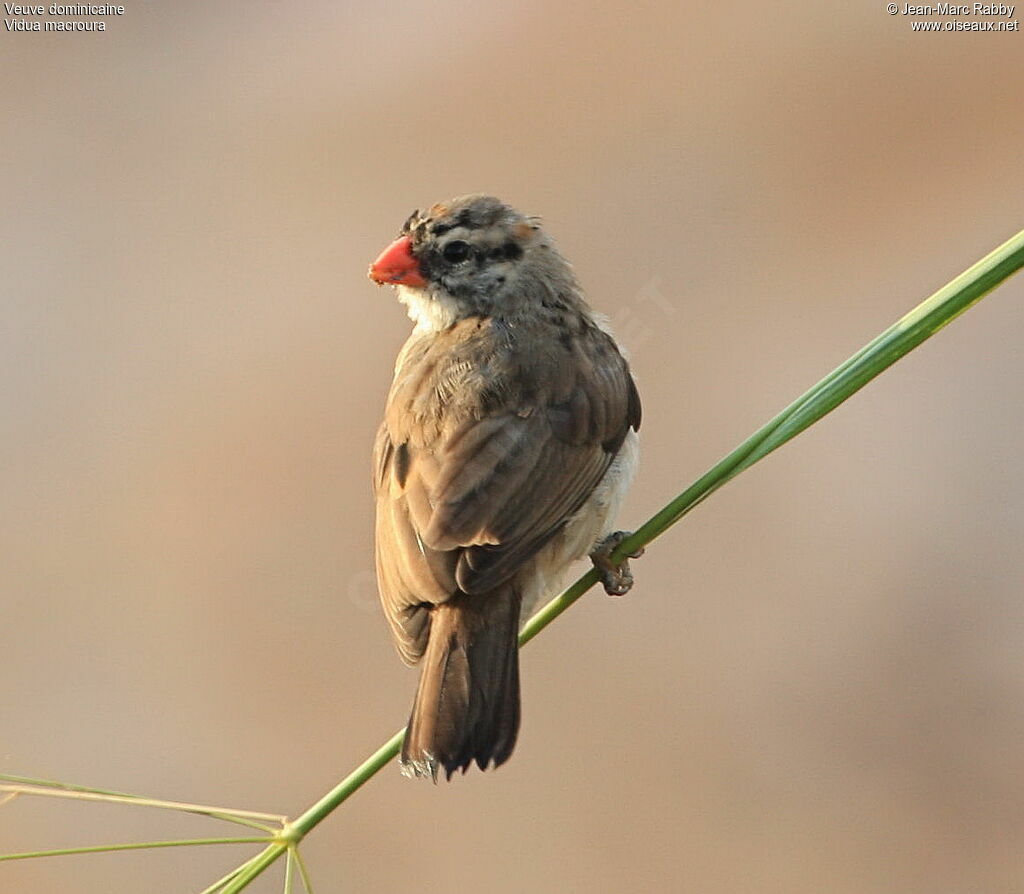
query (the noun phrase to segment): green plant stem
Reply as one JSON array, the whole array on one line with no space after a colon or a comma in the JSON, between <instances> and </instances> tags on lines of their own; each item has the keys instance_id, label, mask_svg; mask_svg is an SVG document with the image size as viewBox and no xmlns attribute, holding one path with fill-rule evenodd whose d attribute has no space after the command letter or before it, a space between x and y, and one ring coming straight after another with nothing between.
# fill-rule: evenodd
<instances>
[{"instance_id":1,"label":"green plant stem","mask_svg":"<svg viewBox=\"0 0 1024 894\"><path fill-rule=\"evenodd\" d=\"M227 884L245 870L253 858L237 866L203 890L200 894L220 894L226 884Z\"/></svg>"},{"instance_id":2,"label":"green plant stem","mask_svg":"<svg viewBox=\"0 0 1024 894\"><path fill-rule=\"evenodd\" d=\"M287 856L285 864L285 872L283 890L284 894L291 894L292 888L292 876L295 863L295 854L298 852L293 848L287 849Z\"/></svg>"},{"instance_id":3,"label":"green plant stem","mask_svg":"<svg viewBox=\"0 0 1024 894\"><path fill-rule=\"evenodd\" d=\"M273 814L149 798L132 794L112 791L34 778L0 774L0 792L11 798L21 795L107 802L187 812L235 823L258 829L273 834L276 829L256 820L269 820L280 826L286 822L286 817Z\"/></svg>"},{"instance_id":4,"label":"green plant stem","mask_svg":"<svg viewBox=\"0 0 1024 894\"><path fill-rule=\"evenodd\" d=\"M1024 231L1020 232L938 291L847 360L731 452L628 537L611 554L618 561L650 543L720 487L836 408L879 374L981 299L987 292L1024 266ZM251 860L244 871L222 890L226 894L241 891L250 881L264 871L398 754L405 729L395 734L323 798L286 827L280 838ZM524 646L598 581L597 572L592 568L535 614L523 628L518 641Z\"/></svg>"},{"instance_id":5,"label":"green plant stem","mask_svg":"<svg viewBox=\"0 0 1024 894\"><path fill-rule=\"evenodd\" d=\"M216 838L175 840L130 843L121 843L110 845L87 846L0 855L0 862L33 858L133 850L206 845L261 843L270 840L267 836L251 837Z\"/></svg>"},{"instance_id":6,"label":"green plant stem","mask_svg":"<svg viewBox=\"0 0 1024 894\"><path fill-rule=\"evenodd\" d=\"M308 894L313 894L313 888L310 875L298 847L293 847L290 852L294 857L295 862L298 868L301 881L303 885L303 890Z\"/></svg>"},{"instance_id":7,"label":"green plant stem","mask_svg":"<svg viewBox=\"0 0 1024 894\"><path fill-rule=\"evenodd\" d=\"M405 732L404 728L397 732L358 767L322 798L291 823L287 824L276 840L253 858L246 870L230 882L223 890L223 894L232 894L241 890L253 879L262 873L286 852L290 846L297 844L312 829L397 755Z\"/></svg>"},{"instance_id":8,"label":"green plant stem","mask_svg":"<svg viewBox=\"0 0 1024 894\"><path fill-rule=\"evenodd\" d=\"M992 289L1024 266L1024 231L1021 231L931 296L870 342L758 430L618 545L611 558L620 560L651 542L724 484L828 414L879 374L968 309ZM524 627L520 637L521 644L530 640L598 581L597 573L592 568L564 592L541 609Z\"/></svg>"},{"instance_id":9,"label":"green plant stem","mask_svg":"<svg viewBox=\"0 0 1024 894\"><path fill-rule=\"evenodd\" d=\"M652 540L721 486L825 416L886 369L963 313L997 285L1024 266L1024 235L1022 231L939 290L873 340L790 405L716 465L621 544L618 550L623 556Z\"/></svg>"}]
</instances>

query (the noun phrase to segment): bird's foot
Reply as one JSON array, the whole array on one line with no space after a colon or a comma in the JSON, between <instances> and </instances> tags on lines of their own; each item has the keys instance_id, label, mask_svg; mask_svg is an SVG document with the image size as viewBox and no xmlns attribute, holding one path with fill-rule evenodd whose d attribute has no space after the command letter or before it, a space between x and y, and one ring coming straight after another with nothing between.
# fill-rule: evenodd
<instances>
[{"instance_id":1,"label":"bird's foot","mask_svg":"<svg viewBox=\"0 0 1024 894\"><path fill-rule=\"evenodd\" d=\"M643 546L617 563L610 558L611 554L622 541L631 536L632 532L618 531L610 534L597 544L589 556L597 570L602 584L608 595L624 595L632 588L634 581L629 565L629 559L642 557L644 551Z\"/></svg>"}]
</instances>

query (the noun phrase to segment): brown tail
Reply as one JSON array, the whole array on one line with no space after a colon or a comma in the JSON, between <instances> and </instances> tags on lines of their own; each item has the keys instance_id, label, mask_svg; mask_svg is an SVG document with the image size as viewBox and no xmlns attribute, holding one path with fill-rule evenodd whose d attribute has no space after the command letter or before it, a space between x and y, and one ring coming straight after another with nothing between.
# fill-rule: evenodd
<instances>
[{"instance_id":1,"label":"brown tail","mask_svg":"<svg viewBox=\"0 0 1024 894\"><path fill-rule=\"evenodd\" d=\"M419 683L400 759L406 775L428 776L436 780L439 767L443 767L448 780L457 769L466 770L474 760L481 769L502 764L513 753L520 717L517 635L520 605L520 594L508 585L492 592L470 596L462 595L430 609L430 631Z\"/></svg>"}]
</instances>

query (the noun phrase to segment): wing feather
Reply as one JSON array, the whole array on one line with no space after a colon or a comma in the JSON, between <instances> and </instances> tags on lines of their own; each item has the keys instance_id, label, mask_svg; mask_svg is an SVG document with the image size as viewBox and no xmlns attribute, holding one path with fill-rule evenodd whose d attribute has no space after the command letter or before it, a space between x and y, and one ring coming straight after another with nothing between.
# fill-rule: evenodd
<instances>
[{"instance_id":1,"label":"wing feather","mask_svg":"<svg viewBox=\"0 0 1024 894\"><path fill-rule=\"evenodd\" d=\"M414 336L403 352L375 449L378 579L382 602L402 657L412 664L424 653L430 607L460 594L483 594L509 579L579 510L606 472L630 427L639 427L640 405L629 369L610 336L590 324L569 339L534 333L529 357L516 348L516 338L493 321L468 320L428 339Z\"/></svg>"}]
</instances>

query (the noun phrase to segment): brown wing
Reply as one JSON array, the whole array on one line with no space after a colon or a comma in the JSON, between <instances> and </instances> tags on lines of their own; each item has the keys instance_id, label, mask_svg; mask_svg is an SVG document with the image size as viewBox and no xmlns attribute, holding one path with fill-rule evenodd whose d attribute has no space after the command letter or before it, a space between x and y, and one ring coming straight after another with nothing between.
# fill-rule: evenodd
<instances>
[{"instance_id":1,"label":"brown wing","mask_svg":"<svg viewBox=\"0 0 1024 894\"><path fill-rule=\"evenodd\" d=\"M546 543L582 505L604 475L630 427L640 426L640 404L628 367L608 335L590 326L575 338L548 342L534 337L526 362L508 333L475 321L404 354L390 398L387 417L379 432L376 449L378 580L384 607L403 658L415 662L425 647L427 608L460 593L483 593L501 584Z\"/></svg>"}]
</instances>

